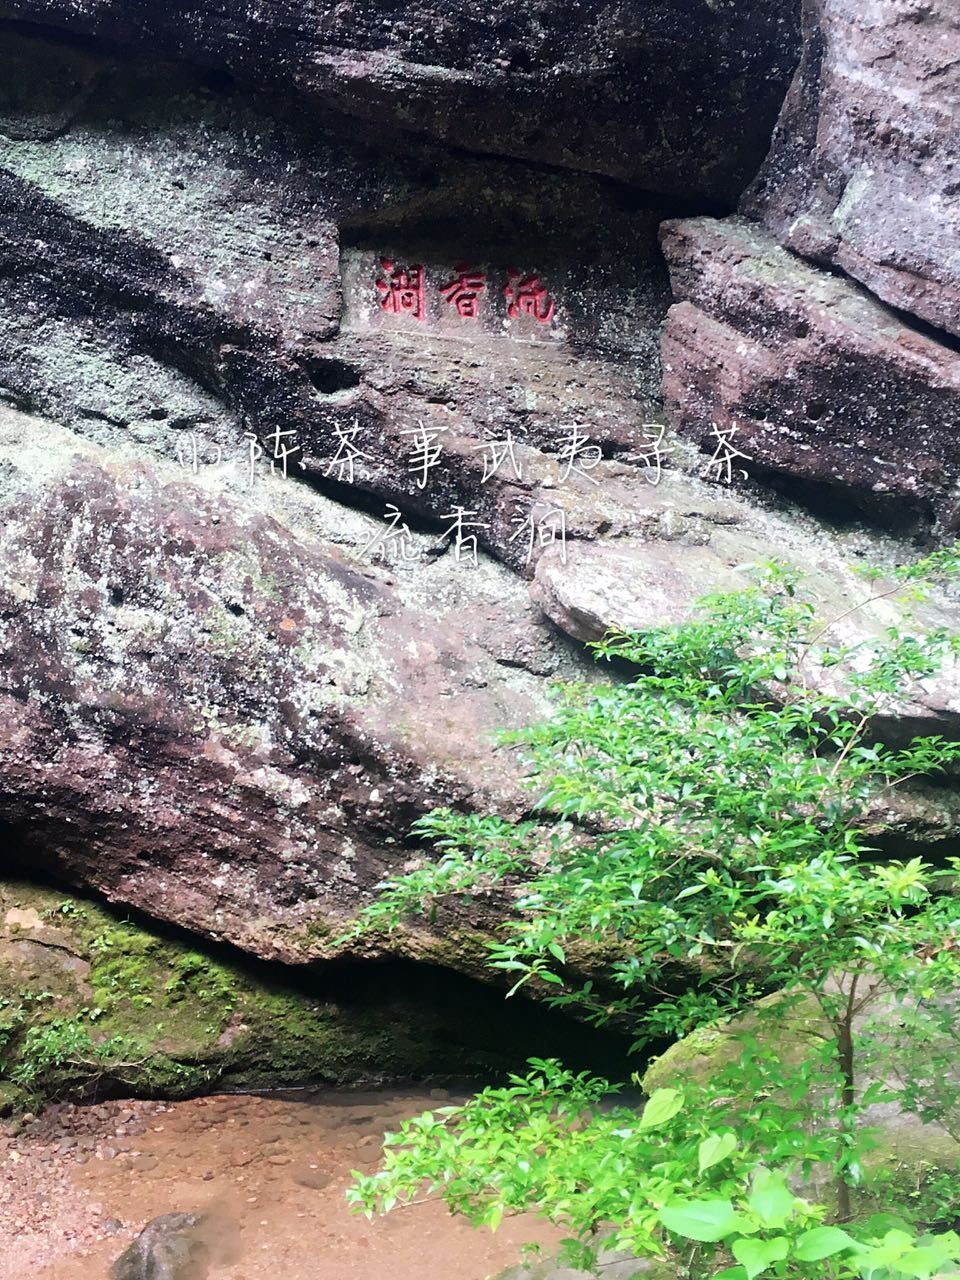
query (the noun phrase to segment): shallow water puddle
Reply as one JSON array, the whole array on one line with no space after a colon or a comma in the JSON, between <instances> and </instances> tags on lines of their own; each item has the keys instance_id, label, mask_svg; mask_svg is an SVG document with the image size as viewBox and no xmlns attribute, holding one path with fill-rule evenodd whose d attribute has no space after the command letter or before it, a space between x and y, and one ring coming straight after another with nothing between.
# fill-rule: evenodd
<instances>
[{"instance_id":1,"label":"shallow water puddle","mask_svg":"<svg viewBox=\"0 0 960 1280\"><path fill-rule=\"evenodd\" d=\"M263 1096L218 1096L171 1104L119 1102L92 1108L57 1108L0 1144L0 1276L14 1280L107 1280L110 1264L149 1220L167 1212L210 1210L209 1243L215 1256L208 1280L367 1280L383 1274L394 1280L479 1280L516 1261L521 1242L555 1243L559 1235L532 1219L510 1219L495 1233L475 1231L433 1203L419 1203L372 1222L350 1212L343 1197L353 1168L372 1172L380 1158L382 1133L427 1107L443 1105L446 1091L325 1092Z\"/></svg>"}]
</instances>

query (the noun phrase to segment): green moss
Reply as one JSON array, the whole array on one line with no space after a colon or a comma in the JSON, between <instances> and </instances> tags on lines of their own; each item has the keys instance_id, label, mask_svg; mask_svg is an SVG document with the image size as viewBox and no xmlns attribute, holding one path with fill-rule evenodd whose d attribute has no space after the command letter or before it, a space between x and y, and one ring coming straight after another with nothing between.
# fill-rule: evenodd
<instances>
[{"instance_id":1,"label":"green moss","mask_svg":"<svg viewBox=\"0 0 960 1280\"><path fill-rule=\"evenodd\" d=\"M163 1096L183 1096L219 1085L253 1087L318 1079L342 1081L393 1070L399 1075L416 1069L423 1054L414 1036L408 1044L398 1039L377 1010L346 1012L266 975L265 967L206 952L188 942L155 933L96 904L77 901L21 882L0 884L0 943L14 956L36 952L39 960L0 967L0 1081L13 1098L29 1091L33 1103L46 1097L80 1093L96 1082L110 1081L134 1092Z\"/></svg>"},{"instance_id":2,"label":"green moss","mask_svg":"<svg viewBox=\"0 0 960 1280\"><path fill-rule=\"evenodd\" d=\"M18 1086L9 1082L0 1082L0 1116L7 1116L15 1112L25 1109L27 1102L27 1094Z\"/></svg>"},{"instance_id":3,"label":"green moss","mask_svg":"<svg viewBox=\"0 0 960 1280\"><path fill-rule=\"evenodd\" d=\"M720 1069L736 1061L740 1054L740 1036L754 1035L758 1040L775 1039L780 1059L786 1064L798 1062L808 1053L811 1037L823 1032L823 1020L813 999L799 1000L776 994L757 1002L756 1010L726 1024L698 1029L673 1045L649 1065L642 1081L642 1088L649 1094L658 1088L682 1085L686 1080L704 1084Z\"/></svg>"}]
</instances>

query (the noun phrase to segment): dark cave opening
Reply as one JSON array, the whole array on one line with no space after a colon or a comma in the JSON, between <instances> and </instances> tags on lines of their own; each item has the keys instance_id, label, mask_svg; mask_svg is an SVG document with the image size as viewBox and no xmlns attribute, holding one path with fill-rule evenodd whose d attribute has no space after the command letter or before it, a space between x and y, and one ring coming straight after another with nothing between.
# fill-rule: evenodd
<instances>
[{"instance_id":1,"label":"dark cave opening","mask_svg":"<svg viewBox=\"0 0 960 1280\"><path fill-rule=\"evenodd\" d=\"M324 395L331 395L352 390L360 386L362 381L362 372L346 361L332 357L318 357L301 357L300 363L315 390Z\"/></svg>"},{"instance_id":2,"label":"dark cave opening","mask_svg":"<svg viewBox=\"0 0 960 1280\"><path fill-rule=\"evenodd\" d=\"M108 913L118 925L131 924L158 941L186 947L214 964L227 966L243 981L278 1002L293 997L322 1018L335 1014L347 1037L358 1036L383 1051L368 1062L341 1070L337 1064L318 1062L315 1070L287 1070L283 1061L261 1066L249 1055L228 1063L207 1088L178 1088L174 1096L264 1089L304 1089L333 1086L376 1087L457 1081L475 1087L504 1082L510 1073L522 1072L529 1057L556 1058L573 1070L594 1072L613 1081L625 1082L644 1062L632 1054L629 1036L611 1029L597 1030L522 993L506 999L505 988L439 965L401 957L343 958L294 965L263 960L226 943L209 939L115 903L87 888L81 892L36 865L14 831L6 829L8 855L2 880L15 897L18 883L63 893L66 902L89 903ZM74 1097L90 1102L120 1096L167 1096L115 1078L106 1070L93 1086L80 1085ZM206 1013L201 1000L195 1009L198 1020ZM403 1065L413 1061L421 1065L414 1072Z\"/></svg>"}]
</instances>

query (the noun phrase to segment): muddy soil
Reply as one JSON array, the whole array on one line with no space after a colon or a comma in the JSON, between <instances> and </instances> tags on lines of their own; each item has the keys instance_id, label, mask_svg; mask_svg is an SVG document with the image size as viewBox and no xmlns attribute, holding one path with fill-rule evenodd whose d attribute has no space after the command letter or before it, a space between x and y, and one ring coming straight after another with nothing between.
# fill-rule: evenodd
<instances>
[{"instance_id":1,"label":"muddy soil","mask_svg":"<svg viewBox=\"0 0 960 1280\"><path fill-rule=\"evenodd\" d=\"M5 1280L108 1280L110 1264L151 1218L173 1211L210 1210L209 1242L214 1258L208 1280L371 1280L481 1280L515 1261L523 1241L554 1245L560 1236L532 1218L507 1220L496 1234L474 1230L433 1202L419 1203L370 1222L350 1212L343 1195L354 1169L371 1172L379 1161L383 1131L396 1128L401 1118L445 1103L446 1090L393 1092L332 1091L262 1096L215 1096L172 1104L114 1102L92 1107L58 1106L22 1126L9 1123L0 1141L0 1275Z\"/></svg>"}]
</instances>

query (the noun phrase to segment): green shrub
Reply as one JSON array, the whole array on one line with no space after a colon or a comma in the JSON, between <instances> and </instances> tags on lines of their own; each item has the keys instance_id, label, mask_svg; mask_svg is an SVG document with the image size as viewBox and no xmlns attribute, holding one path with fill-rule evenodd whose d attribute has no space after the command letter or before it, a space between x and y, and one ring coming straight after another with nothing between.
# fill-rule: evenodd
<instances>
[{"instance_id":1,"label":"green shrub","mask_svg":"<svg viewBox=\"0 0 960 1280\"><path fill-rule=\"evenodd\" d=\"M441 1120L413 1122L388 1144L384 1171L358 1181L352 1198L367 1209L409 1199L424 1178L454 1208L493 1223L500 1213L534 1207L588 1243L605 1224L626 1247L672 1256L690 1276L927 1276L940 1273L959 1245L953 1234L919 1242L900 1222L883 1230L818 1225L828 1212L788 1195L787 1183L823 1161L834 1171L833 1219L849 1222L872 1136L863 1123L866 1107L895 1099L930 1120L939 1108L921 1088L861 1083L856 1074L856 1041L870 1008L950 1011L960 969L960 907L953 893L958 860L943 868L879 859L862 832L868 805L911 777L941 774L960 763L960 745L931 734L898 747L878 741L871 728L960 647L946 631L893 631L850 647L835 646L791 576L773 567L758 587L707 599L694 620L641 635L613 635L596 647L601 658L631 664L633 678L606 685L567 685L551 720L510 738L526 755L539 816L521 823L438 810L417 824L417 833L435 843L440 857L387 884L357 929L394 928L408 912L435 912L445 896L499 892L507 904L500 936L490 943L490 966L593 1021L632 1026L638 1050L656 1038L681 1036L752 1008L763 991L785 991L787 1000L813 1002L824 1029L809 1053L786 1064L745 1041L739 1063L712 1083L675 1092L676 1115L657 1130L622 1113L612 1125L584 1105L607 1085L576 1080L543 1063L505 1094L487 1093ZM734 1130L738 1140L708 1177L700 1153L704 1141L726 1146ZM781 1207L766 1220L757 1203L768 1195ZM835 693L824 693L823 672L834 678ZM603 964L585 980L584 963Z\"/></svg>"}]
</instances>

